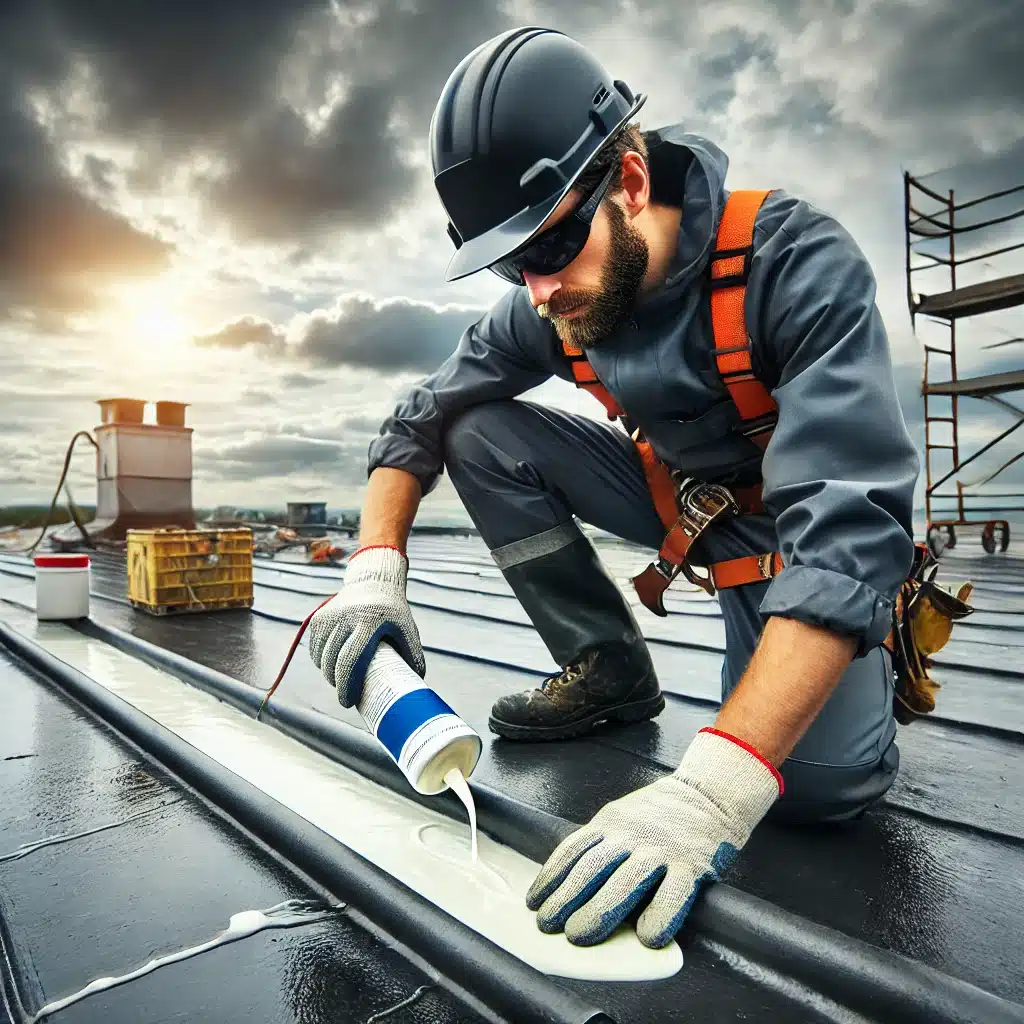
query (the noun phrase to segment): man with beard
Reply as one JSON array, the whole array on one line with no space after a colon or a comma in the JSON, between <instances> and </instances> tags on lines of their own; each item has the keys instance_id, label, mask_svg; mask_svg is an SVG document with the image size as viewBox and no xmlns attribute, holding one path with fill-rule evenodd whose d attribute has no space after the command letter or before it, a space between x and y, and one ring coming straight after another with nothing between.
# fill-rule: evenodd
<instances>
[{"instance_id":1,"label":"man with beard","mask_svg":"<svg viewBox=\"0 0 1024 1024\"><path fill-rule=\"evenodd\" d=\"M406 541L420 501L446 470L498 565L561 670L531 691L503 696L492 708L491 730L516 741L582 736L599 723L634 722L658 716L665 701L637 621L575 519L660 552L658 561L635 581L645 605L662 614L661 594L682 561L689 579L703 566L717 586L727 639L716 725L697 732L675 772L607 804L553 853L526 897L542 928L581 944L600 942L643 902L636 933L648 946L663 946L678 932L702 883L718 878L767 813L801 822L854 819L888 790L898 770L890 656L884 645L896 597L913 561L912 498L920 463L899 407L871 269L849 234L828 215L779 189L751 197L725 189L727 158L714 144L675 125L642 135L631 120L644 102L562 33L531 27L493 38L462 60L444 88L429 130L436 183L455 246L449 281L488 268L513 285L488 314L466 331L451 358L407 394L371 445L360 549L350 562L344 588L311 622L310 651L346 707L358 701L365 664L383 637L423 676L426 662L406 598ZM517 399L553 374L591 389L630 429ZM694 536L672 526L680 515Z\"/></svg>"}]
</instances>

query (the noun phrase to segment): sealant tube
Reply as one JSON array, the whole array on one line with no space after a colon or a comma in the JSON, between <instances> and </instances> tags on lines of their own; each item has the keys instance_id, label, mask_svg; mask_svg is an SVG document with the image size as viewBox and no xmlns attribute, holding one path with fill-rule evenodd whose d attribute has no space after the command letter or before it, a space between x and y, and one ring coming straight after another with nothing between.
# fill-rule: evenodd
<instances>
[{"instance_id":1,"label":"sealant tube","mask_svg":"<svg viewBox=\"0 0 1024 1024\"><path fill-rule=\"evenodd\" d=\"M380 643L367 671L358 710L371 733L390 755L415 790L423 795L435 795L449 788L446 777L453 768L458 768L464 778L469 778L478 763L482 750L482 742L478 734L464 722L444 700L432 690L386 641Z\"/></svg>"}]
</instances>

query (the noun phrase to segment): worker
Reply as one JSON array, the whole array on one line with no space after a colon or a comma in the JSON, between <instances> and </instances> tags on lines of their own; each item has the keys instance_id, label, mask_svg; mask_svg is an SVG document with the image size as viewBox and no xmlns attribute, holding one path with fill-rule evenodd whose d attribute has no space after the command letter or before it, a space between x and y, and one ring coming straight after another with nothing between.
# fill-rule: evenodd
<instances>
[{"instance_id":1,"label":"worker","mask_svg":"<svg viewBox=\"0 0 1024 1024\"><path fill-rule=\"evenodd\" d=\"M421 500L445 469L481 536L560 670L530 691L502 696L491 709L490 729L513 742L584 736L597 725L657 717L665 701L635 614L576 520L657 551L667 538L636 437L641 437L682 490L714 484L735 495L760 483L761 511L720 516L688 548L687 573L754 555L760 575L717 591L727 640L715 726L698 730L674 771L605 805L551 854L526 897L541 929L583 946L603 941L637 908L636 934L648 947L664 947L680 929L702 885L721 878L762 818L836 822L859 816L891 787L899 767L890 655L884 646L897 595L914 559L912 503L920 462L899 405L872 269L850 234L829 214L778 188L757 204L750 245L728 276L743 286L738 350L750 351L752 378L764 382L776 406L770 441L762 449L717 365L711 265L720 249L728 157L711 141L675 125L643 133L634 119L643 102L577 41L554 30L525 27L492 38L463 59L444 86L429 128L434 178L455 248L446 275L450 282L488 268L511 286L484 316L465 331L449 359L407 393L371 443L359 550L350 558L343 590L311 620L310 652L346 707L354 705L375 644L386 637L422 677L427 666L406 596L407 540ZM620 421L576 415L518 397L553 376L579 381L568 353L575 352L640 434L631 437Z\"/></svg>"}]
</instances>

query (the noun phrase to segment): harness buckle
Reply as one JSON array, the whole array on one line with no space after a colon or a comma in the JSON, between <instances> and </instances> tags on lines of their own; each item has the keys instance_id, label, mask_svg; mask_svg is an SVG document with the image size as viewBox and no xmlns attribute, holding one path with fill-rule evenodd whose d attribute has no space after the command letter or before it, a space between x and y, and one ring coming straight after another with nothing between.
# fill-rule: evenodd
<instances>
[{"instance_id":1,"label":"harness buckle","mask_svg":"<svg viewBox=\"0 0 1024 1024\"><path fill-rule=\"evenodd\" d=\"M740 507L732 493L722 485L687 477L677 483L677 504L679 511L678 525L692 543L717 520L728 515L740 515ZM700 587L712 597L716 591L710 567L706 571L706 575L698 575L685 555L679 568L689 582Z\"/></svg>"},{"instance_id":2,"label":"harness buckle","mask_svg":"<svg viewBox=\"0 0 1024 1024\"><path fill-rule=\"evenodd\" d=\"M679 524L688 537L693 541L714 522L723 515L740 515L740 507L732 493L723 485L711 483L688 477L683 479L677 486L677 503L679 510Z\"/></svg>"},{"instance_id":3,"label":"harness buckle","mask_svg":"<svg viewBox=\"0 0 1024 1024\"><path fill-rule=\"evenodd\" d=\"M717 289L745 285L749 278L752 267L753 251L753 244L743 247L713 251L708 264L707 274L710 288ZM726 261L743 256L742 270L738 273L715 276L716 266L721 261Z\"/></svg>"}]
</instances>

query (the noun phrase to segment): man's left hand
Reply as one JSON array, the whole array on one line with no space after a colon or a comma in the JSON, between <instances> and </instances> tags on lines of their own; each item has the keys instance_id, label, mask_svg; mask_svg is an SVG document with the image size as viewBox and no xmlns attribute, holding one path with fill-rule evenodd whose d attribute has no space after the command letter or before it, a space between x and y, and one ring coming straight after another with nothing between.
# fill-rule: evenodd
<instances>
[{"instance_id":1,"label":"man's left hand","mask_svg":"<svg viewBox=\"0 0 1024 1024\"><path fill-rule=\"evenodd\" d=\"M564 840L545 863L525 897L529 910L538 911L538 927L547 934L564 930L567 939L575 945L592 945L606 940L635 908L653 892L653 898L639 918L635 932L642 943L655 949L667 945L682 926L703 883L718 880L782 791L782 779L773 765L743 741L713 729L702 729L694 738L675 773L603 806L590 822Z\"/></svg>"}]
</instances>

